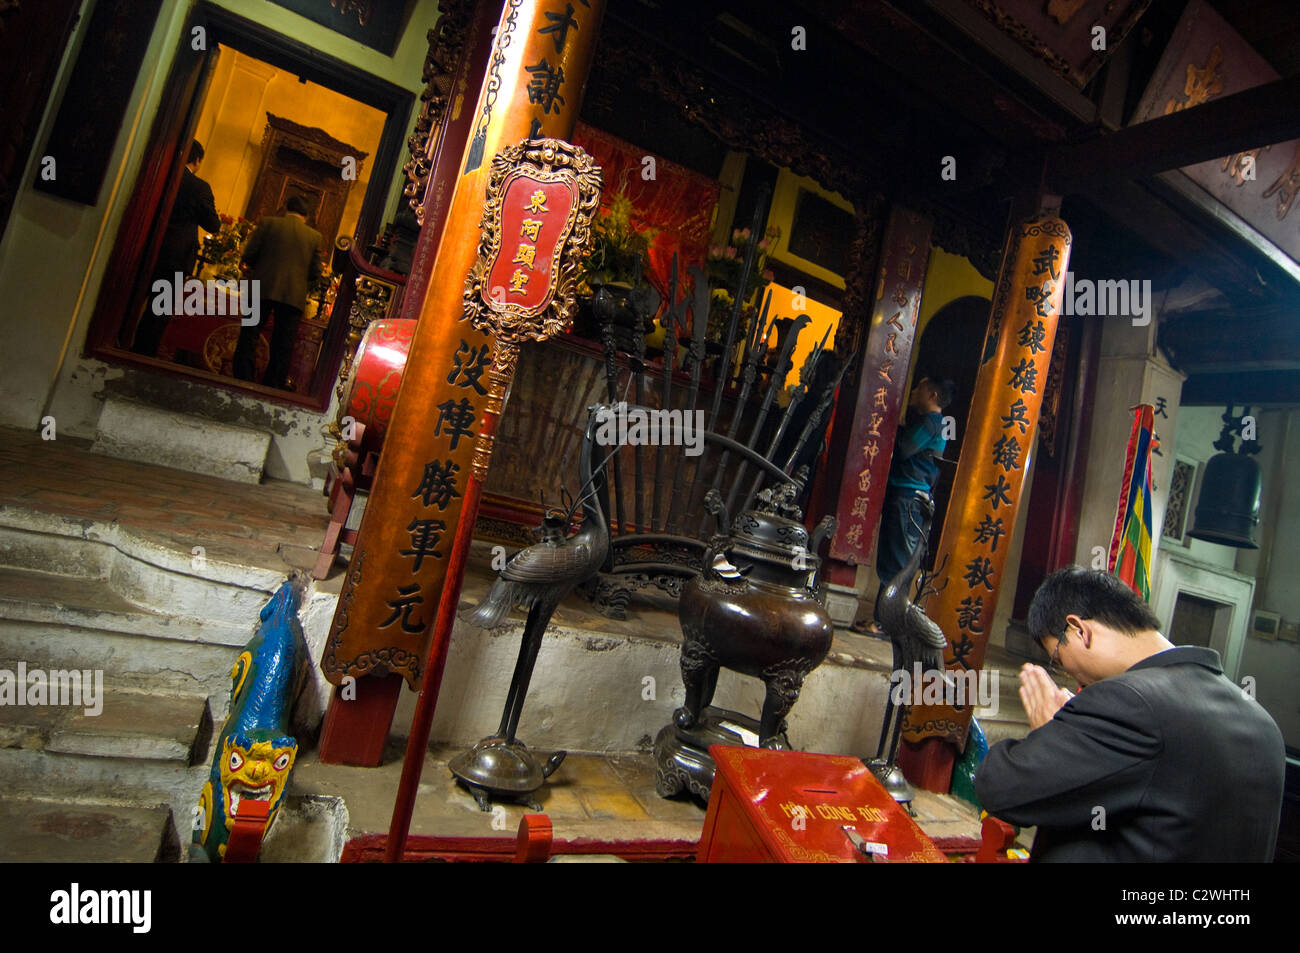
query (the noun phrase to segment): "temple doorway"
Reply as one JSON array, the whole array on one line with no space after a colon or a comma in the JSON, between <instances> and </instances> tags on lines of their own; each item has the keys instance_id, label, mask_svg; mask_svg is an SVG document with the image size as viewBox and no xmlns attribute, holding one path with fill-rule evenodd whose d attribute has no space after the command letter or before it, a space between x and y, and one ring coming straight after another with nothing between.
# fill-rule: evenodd
<instances>
[{"instance_id":1,"label":"temple doorway","mask_svg":"<svg viewBox=\"0 0 1300 953\"><path fill-rule=\"evenodd\" d=\"M353 244L374 241L394 172L412 95L214 7L199 4L194 25L206 29L209 47L188 58L189 29L163 96L177 107L159 111L145 164L120 231L86 344L90 354L324 410L341 357L347 315L332 313L340 264ZM234 378L235 347L258 302L241 256L260 219L284 215L291 202L305 209L306 224L320 233L319 277L309 268L306 298L295 332L279 344L289 372L275 387L258 383L269 361L276 314L267 314L258 326L251 381ZM181 230L195 232L187 255L170 254ZM204 214L174 222L198 194ZM166 301L158 291L160 281L182 286Z\"/></svg>"},{"instance_id":2,"label":"temple doorway","mask_svg":"<svg viewBox=\"0 0 1300 953\"><path fill-rule=\"evenodd\" d=\"M940 463L939 481L934 490L935 509L930 537L931 550L926 565L932 568L935 552L953 490L953 484L979 368L979 358L983 345L991 303L989 299L969 294L944 306L925 324L916 347L911 387L922 377L945 378L954 382L954 401L944 412L945 417L952 417L956 424L956 439L949 441Z\"/></svg>"}]
</instances>

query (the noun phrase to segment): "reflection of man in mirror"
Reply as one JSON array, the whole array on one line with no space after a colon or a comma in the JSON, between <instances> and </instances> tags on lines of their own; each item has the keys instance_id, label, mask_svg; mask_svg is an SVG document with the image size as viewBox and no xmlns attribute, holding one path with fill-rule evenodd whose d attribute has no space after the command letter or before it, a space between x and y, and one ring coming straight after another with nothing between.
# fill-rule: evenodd
<instances>
[{"instance_id":1,"label":"reflection of man in mirror","mask_svg":"<svg viewBox=\"0 0 1300 953\"><path fill-rule=\"evenodd\" d=\"M201 228L210 233L219 232L221 225L216 209L212 190L208 183L197 176L205 151L197 140L193 140L160 247L150 287L159 279L174 282L179 271L182 280L192 275L199 248L196 229ZM139 322L132 347L133 352L150 356L156 355L170 315L156 313L151 303Z\"/></svg>"},{"instance_id":2,"label":"reflection of man in mirror","mask_svg":"<svg viewBox=\"0 0 1300 953\"><path fill-rule=\"evenodd\" d=\"M233 375L242 380L253 381L257 336L268 317L273 320L269 360L261 382L266 386L283 389L286 384L299 321L311 286L321 276L323 236L305 223L310 207L303 197L293 196L286 202L286 215L265 217L259 222L244 250L242 260L249 268L249 277L259 282L261 312L258 322L242 328L233 360Z\"/></svg>"}]
</instances>

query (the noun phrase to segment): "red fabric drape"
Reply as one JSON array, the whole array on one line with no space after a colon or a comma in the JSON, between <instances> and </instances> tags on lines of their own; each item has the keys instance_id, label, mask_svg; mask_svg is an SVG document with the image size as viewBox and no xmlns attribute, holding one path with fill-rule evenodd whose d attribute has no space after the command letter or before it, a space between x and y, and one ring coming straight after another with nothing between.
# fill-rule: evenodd
<instances>
[{"instance_id":1,"label":"red fabric drape","mask_svg":"<svg viewBox=\"0 0 1300 953\"><path fill-rule=\"evenodd\" d=\"M704 269L707 261L708 242L720 190L718 182L600 130L578 122L572 140L593 156L604 172L603 209L622 191L627 195L633 206L632 222L639 232L651 227L658 232L649 250L650 270L646 277L666 301L668 295L673 254L679 257L680 295L689 281L686 269L692 266ZM654 179L646 178L646 156L654 157Z\"/></svg>"}]
</instances>

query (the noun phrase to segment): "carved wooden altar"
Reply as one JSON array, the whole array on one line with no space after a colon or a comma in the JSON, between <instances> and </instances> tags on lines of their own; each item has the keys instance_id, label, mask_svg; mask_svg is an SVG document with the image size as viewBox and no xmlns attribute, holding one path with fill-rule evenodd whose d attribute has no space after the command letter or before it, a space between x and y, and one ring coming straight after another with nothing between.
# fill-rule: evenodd
<instances>
[{"instance_id":1,"label":"carved wooden altar","mask_svg":"<svg viewBox=\"0 0 1300 953\"><path fill-rule=\"evenodd\" d=\"M356 179L343 176L343 161L346 156L355 160L357 175L368 153L334 138L320 128L304 126L268 112L262 144L262 160L245 213L246 218L255 221L264 216L280 214L289 198L299 195L315 210L307 219L323 236L326 248L331 247L337 235L348 195Z\"/></svg>"}]
</instances>

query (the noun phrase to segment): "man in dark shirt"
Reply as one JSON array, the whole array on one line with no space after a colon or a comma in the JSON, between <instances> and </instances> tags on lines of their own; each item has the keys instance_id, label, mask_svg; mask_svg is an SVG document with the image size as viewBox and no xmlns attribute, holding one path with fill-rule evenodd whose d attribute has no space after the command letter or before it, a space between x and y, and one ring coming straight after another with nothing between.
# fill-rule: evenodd
<instances>
[{"instance_id":1,"label":"man in dark shirt","mask_svg":"<svg viewBox=\"0 0 1300 953\"><path fill-rule=\"evenodd\" d=\"M1033 861L1262 862L1273 858L1283 797L1285 749L1280 730L1265 710L1223 675L1218 653L1205 647L1174 647L1159 631L1159 622L1143 600L1113 575L1070 566L1051 574L1035 594L1028 613L1029 628L1053 661L1083 686L1076 696L1059 687L1041 667L1027 664L1022 671L1020 693L1032 728L1026 739L1000 742L990 750L975 775L975 790L985 811L1012 824L1038 827L1031 856Z\"/></svg>"},{"instance_id":2,"label":"man in dark shirt","mask_svg":"<svg viewBox=\"0 0 1300 953\"><path fill-rule=\"evenodd\" d=\"M923 501L928 501L939 476L938 461L947 445L942 433L943 423L942 411L954 399L954 386L951 381L923 378L915 386L909 398L908 417L895 442L885 497L882 506L877 547L877 573L880 583L876 599L877 605L891 579L902 569L921 540L921 528L924 522ZM859 623L854 630L881 636L878 611L872 609L876 625L868 629Z\"/></svg>"},{"instance_id":3,"label":"man in dark shirt","mask_svg":"<svg viewBox=\"0 0 1300 953\"><path fill-rule=\"evenodd\" d=\"M217 233L221 226L210 185L197 176L205 151L198 141L193 140L161 244L149 288L158 280L174 283L179 272L182 280L192 275L199 247L196 230L201 227L208 233ZM171 315L155 313L152 297L137 327L132 350L136 353L155 356ZM165 300L174 300L174 296L168 296Z\"/></svg>"}]
</instances>

